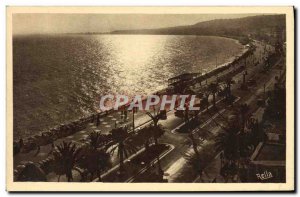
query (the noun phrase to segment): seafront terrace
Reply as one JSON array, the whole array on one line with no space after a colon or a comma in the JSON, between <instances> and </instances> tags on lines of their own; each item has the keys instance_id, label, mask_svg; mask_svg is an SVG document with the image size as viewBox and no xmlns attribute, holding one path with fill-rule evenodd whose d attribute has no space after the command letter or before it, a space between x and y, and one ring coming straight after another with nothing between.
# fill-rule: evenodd
<instances>
[{"instance_id":1,"label":"seafront terrace","mask_svg":"<svg viewBox=\"0 0 300 197\"><path fill-rule=\"evenodd\" d=\"M62 138L58 139L53 142L55 145L60 143L63 141L67 141L72 142L76 144L81 145L85 143L89 133L93 131L97 131L103 134L109 134L112 128L120 126L120 125L132 122L132 114L129 114L126 120L121 120L124 119L120 112L115 112L111 113L107 113L106 116L101 116L98 126L94 116L94 122L91 117L87 122L87 126L79 131L71 134ZM47 158L48 154L52 148L51 144L39 147L41 148L37 155L34 150L28 152L16 154L14 161L15 167L20 164L24 163L24 161L28 161L37 162ZM244 62L240 62L233 66L218 73L218 77L212 76L206 80L208 84L216 81L217 79L220 84L228 75L234 76L236 82L242 81L243 77L243 73L240 72L246 68L240 69ZM150 123L151 119L142 112L138 112L134 115L135 119L136 132L143 126ZM182 124L182 119L175 117L173 112L171 110L168 114L168 120L161 122L168 125L168 124L173 125L170 129L172 131ZM247 70L249 75L260 67L256 63L262 61L254 55L251 59L249 58L247 66ZM198 87L197 92L206 91L205 85ZM175 134L178 141L182 141L183 137ZM174 139L174 132L171 137L168 131L167 135L170 139ZM179 151L175 151L172 149L170 153L174 154ZM118 162L115 158L114 164L116 167ZM262 53L259 48L257 53ZM164 144L170 144L170 140L168 142ZM178 143L176 143L175 148L176 149ZM222 108L223 104L219 106ZM49 177L51 181L53 179ZM164 143L164 140L161 141ZM140 168L139 166L136 168ZM210 99L211 102L211 96ZM178 152L177 155L178 158Z\"/></svg>"}]
</instances>

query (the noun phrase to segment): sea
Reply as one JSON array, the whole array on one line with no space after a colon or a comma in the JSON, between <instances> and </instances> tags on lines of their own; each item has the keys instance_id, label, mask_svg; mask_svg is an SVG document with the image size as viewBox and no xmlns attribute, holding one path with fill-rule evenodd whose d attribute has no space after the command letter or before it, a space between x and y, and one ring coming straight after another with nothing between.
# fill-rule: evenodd
<instances>
[{"instance_id":1,"label":"sea","mask_svg":"<svg viewBox=\"0 0 300 197\"><path fill-rule=\"evenodd\" d=\"M188 72L196 72L205 73L230 60L242 51L244 47L235 40L222 37L185 35L113 35L79 34L53 34L49 35L13 35L13 119L14 139L29 136L48 129L59 124L74 120L96 111L98 105L99 97L106 94L147 95L167 87L167 79Z\"/></svg>"}]
</instances>

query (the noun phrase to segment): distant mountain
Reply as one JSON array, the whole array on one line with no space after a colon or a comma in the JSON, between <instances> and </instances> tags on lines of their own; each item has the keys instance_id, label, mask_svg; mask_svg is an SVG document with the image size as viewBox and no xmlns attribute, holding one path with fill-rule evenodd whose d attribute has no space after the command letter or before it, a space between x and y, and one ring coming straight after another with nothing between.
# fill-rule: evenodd
<instances>
[{"instance_id":1,"label":"distant mountain","mask_svg":"<svg viewBox=\"0 0 300 197\"><path fill-rule=\"evenodd\" d=\"M120 30L111 32L111 34L152 34L175 35L213 35L233 37L239 37L246 36L250 34L258 35L265 34L274 34L274 32L283 32L285 28L285 15L259 15L255 16L233 19L219 19L197 23L193 25L172 27L167 28L151 29L127 30Z\"/></svg>"}]
</instances>

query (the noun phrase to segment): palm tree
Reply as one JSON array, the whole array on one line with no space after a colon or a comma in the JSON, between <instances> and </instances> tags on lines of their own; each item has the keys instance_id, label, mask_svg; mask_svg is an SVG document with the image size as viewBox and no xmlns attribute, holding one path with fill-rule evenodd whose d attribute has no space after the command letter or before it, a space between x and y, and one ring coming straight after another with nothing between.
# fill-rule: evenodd
<instances>
[{"instance_id":1,"label":"palm tree","mask_svg":"<svg viewBox=\"0 0 300 197\"><path fill-rule=\"evenodd\" d=\"M248 104L244 103L245 104L241 104L239 111L241 115L242 125L242 127L241 132L244 133L244 129L246 121L246 115L249 110L249 108Z\"/></svg>"},{"instance_id":2,"label":"palm tree","mask_svg":"<svg viewBox=\"0 0 300 197\"><path fill-rule=\"evenodd\" d=\"M82 156L79 161L79 167L80 167L90 173L90 181L92 181L94 177L95 172L96 174L99 182L102 182L101 175L105 170L109 169L112 165L111 161L110 154L106 152L103 148L101 149L96 149L93 147L88 147L90 146L83 148L82 153L81 151Z\"/></svg>"},{"instance_id":3,"label":"palm tree","mask_svg":"<svg viewBox=\"0 0 300 197\"><path fill-rule=\"evenodd\" d=\"M61 174L62 175L66 175L68 182L69 182L73 179L72 172L73 168L74 170L75 165L79 158L80 149L77 148L75 144L74 144L63 141L62 144L59 145L55 147L55 149L53 153L54 161L54 169L55 173L59 175L58 180L59 182Z\"/></svg>"},{"instance_id":4,"label":"palm tree","mask_svg":"<svg viewBox=\"0 0 300 197\"><path fill-rule=\"evenodd\" d=\"M216 93L217 93L219 89L219 85L216 83L211 83L208 88L208 90L213 96L213 107L216 108Z\"/></svg>"},{"instance_id":5,"label":"palm tree","mask_svg":"<svg viewBox=\"0 0 300 197\"><path fill-rule=\"evenodd\" d=\"M229 175L230 176L232 176L237 173L236 168L236 161L238 161L239 157L239 144L238 140L239 140L238 136L238 132L233 129L229 129L228 131L224 131L219 133L216 137L215 144L216 150L221 153L221 169L220 173L224 178L227 183ZM223 161L225 158L225 162Z\"/></svg>"},{"instance_id":6,"label":"palm tree","mask_svg":"<svg viewBox=\"0 0 300 197\"><path fill-rule=\"evenodd\" d=\"M162 126L158 124L159 120L162 118L162 114L160 113L156 114L158 115L153 115L149 112L146 112L146 114L150 117L152 121L152 125L150 125L150 130L152 134L152 136L156 145L158 144L158 138L159 138L163 135L165 131L163 127L160 127Z\"/></svg>"},{"instance_id":7,"label":"palm tree","mask_svg":"<svg viewBox=\"0 0 300 197\"><path fill-rule=\"evenodd\" d=\"M196 173L200 176L201 182L202 180L203 182L202 177L203 172L205 172L204 170L208 163L212 158L214 154L213 148L211 148L211 144L206 145L208 146L203 146L203 141L205 140L201 137L204 135L204 138L208 138L212 135L209 131L205 130L201 131L199 130L195 133L191 131L190 130L187 140L185 140L184 144L190 146L192 146L193 150L193 152L187 151L184 156L186 160L188 165L192 167ZM201 132L201 136L200 138L200 134ZM197 137L194 136L196 135Z\"/></svg>"},{"instance_id":8,"label":"palm tree","mask_svg":"<svg viewBox=\"0 0 300 197\"><path fill-rule=\"evenodd\" d=\"M190 132L189 137L190 141L192 145L194 151L197 156L200 156L198 149L198 145L199 147L200 145L194 137L195 136L191 133Z\"/></svg>"},{"instance_id":9,"label":"palm tree","mask_svg":"<svg viewBox=\"0 0 300 197\"><path fill-rule=\"evenodd\" d=\"M154 140L155 146L158 146L159 144L158 140L165 132L165 128L164 128L160 125L151 125L149 129L151 132L152 136ZM163 174L163 171L161 167L159 154L157 154L157 162L158 172L160 175Z\"/></svg>"},{"instance_id":10,"label":"palm tree","mask_svg":"<svg viewBox=\"0 0 300 197\"><path fill-rule=\"evenodd\" d=\"M224 131L217 134L215 141L216 150L219 152L223 152L226 159L229 160L233 161L237 159L238 157L238 138L237 131L229 129L228 131Z\"/></svg>"},{"instance_id":11,"label":"palm tree","mask_svg":"<svg viewBox=\"0 0 300 197\"><path fill-rule=\"evenodd\" d=\"M227 89L226 94L227 101L229 99L231 99L231 85L235 83L234 82L232 78L233 77L227 77L225 81L226 85L226 91Z\"/></svg>"},{"instance_id":12,"label":"palm tree","mask_svg":"<svg viewBox=\"0 0 300 197\"><path fill-rule=\"evenodd\" d=\"M195 154L199 156L200 156L199 149L200 147L204 147L201 145L203 145L204 139L208 139L209 138L213 135L210 131L203 129L198 128L197 132L191 132L190 130L188 137L184 142L184 145L190 146L192 147Z\"/></svg>"},{"instance_id":13,"label":"palm tree","mask_svg":"<svg viewBox=\"0 0 300 197\"><path fill-rule=\"evenodd\" d=\"M88 137L90 145L92 148L96 149L100 147L102 147L109 143L110 141L110 139L108 135L104 135L98 132L93 131L93 132L90 133Z\"/></svg>"},{"instance_id":14,"label":"palm tree","mask_svg":"<svg viewBox=\"0 0 300 197\"><path fill-rule=\"evenodd\" d=\"M194 152L196 156L200 156L198 148L199 147L202 145L202 141L199 141L199 139L195 139L194 134L191 132L190 131L188 137L183 143L183 144L190 147L192 146Z\"/></svg>"},{"instance_id":15,"label":"palm tree","mask_svg":"<svg viewBox=\"0 0 300 197\"><path fill-rule=\"evenodd\" d=\"M120 176L122 176L124 171L125 171L124 166L124 158L138 151L137 150L136 146L132 143L132 141L131 137L133 136L133 132L128 132L128 129L126 125L125 127L123 127L112 129L111 133L111 137L112 141L106 145L108 146L106 147L111 147L111 153L113 154L116 150L118 151L117 154L119 159L120 165L119 172Z\"/></svg>"},{"instance_id":16,"label":"palm tree","mask_svg":"<svg viewBox=\"0 0 300 197\"><path fill-rule=\"evenodd\" d=\"M187 165L191 167L200 177L200 179L203 183L202 175L205 174L208 176L209 176L204 170L207 165L211 160L213 157L214 153L213 149L209 145L205 147L200 144L198 144L196 149L197 151L193 148L194 150L193 152L187 151L184 156L185 160L187 161ZM201 146L202 148L201 150L197 150L200 149L197 147Z\"/></svg>"},{"instance_id":17,"label":"palm tree","mask_svg":"<svg viewBox=\"0 0 300 197\"><path fill-rule=\"evenodd\" d=\"M207 111L208 110L209 104L208 97L209 99L209 94L207 93L205 94L204 94L201 100L200 105L200 110L204 110L205 107Z\"/></svg>"},{"instance_id":18,"label":"palm tree","mask_svg":"<svg viewBox=\"0 0 300 197\"><path fill-rule=\"evenodd\" d=\"M25 164L23 169L15 176L15 180L18 181L22 181L22 182L26 181L31 182L43 182L47 181L46 174L38 165L32 162L29 162Z\"/></svg>"},{"instance_id":19,"label":"palm tree","mask_svg":"<svg viewBox=\"0 0 300 197\"><path fill-rule=\"evenodd\" d=\"M159 145L158 140L165 132L165 130L162 126L158 124L159 120L163 117L161 117L161 113L156 114L158 115L153 115L149 112L146 112L146 113L152 120L152 124L149 129L151 132L152 136L154 140L155 145L157 146ZM161 167L159 155L157 155L157 160L158 172L159 174L163 174L163 171Z\"/></svg>"},{"instance_id":20,"label":"palm tree","mask_svg":"<svg viewBox=\"0 0 300 197\"><path fill-rule=\"evenodd\" d=\"M225 154L225 155L229 160L235 158L237 149L238 149L237 146L238 134L240 130L240 126L239 122L238 117L235 113L228 116L228 118L223 117L220 113L219 115L223 118L223 120L226 125L220 123L213 118L211 113L208 113L212 121L219 127L224 131L220 132L219 132L215 138L215 147L217 151L226 153Z\"/></svg>"},{"instance_id":21,"label":"palm tree","mask_svg":"<svg viewBox=\"0 0 300 197\"><path fill-rule=\"evenodd\" d=\"M226 164L221 166L221 175L227 180L228 176L232 176L238 174L239 174L238 167L241 162L243 158L249 156L249 152L251 144L250 136L244 133L243 128L245 123L239 124L238 116L234 115L232 119L227 122L229 126L223 126L224 131L219 133L216 137L215 142L216 150L221 153L225 160L227 161L225 162L221 159L223 165L224 162ZM238 112L244 114L248 109L247 105L243 104L242 110L243 112L240 111ZM245 115L241 115L245 117Z\"/></svg>"},{"instance_id":22,"label":"palm tree","mask_svg":"<svg viewBox=\"0 0 300 197\"><path fill-rule=\"evenodd\" d=\"M144 144L145 149L146 153L149 149L150 144L152 139L151 127L145 127L140 130L139 130L137 134L133 136L133 140L136 142L141 142L139 143Z\"/></svg>"}]
</instances>

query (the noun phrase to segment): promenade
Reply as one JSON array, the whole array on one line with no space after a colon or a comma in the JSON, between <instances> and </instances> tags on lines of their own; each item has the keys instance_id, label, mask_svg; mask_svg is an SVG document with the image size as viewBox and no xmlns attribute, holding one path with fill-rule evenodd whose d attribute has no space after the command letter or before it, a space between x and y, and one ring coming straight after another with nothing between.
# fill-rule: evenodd
<instances>
[{"instance_id":1,"label":"promenade","mask_svg":"<svg viewBox=\"0 0 300 197\"><path fill-rule=\"evenodd\" d=\"M175 116L174 111L169 111L167 114L167 120L161 120L160 124L167 128L167 132L160 139L160 143L164 144L170 148L161 155L161 162L165 177L170 182L181 182L182 173L181 170L184 168L185 164L182 154L191 148L182 145L187 137L185 133L179 133L178 130L180 128L185 124L183 119ZM262 65L254 65L255 62L263 62L264 57L263 53L264 49L264 45L256 41L256 49L254 54L251 58L247 60L247 65L246 67L248 74L247 78L253 78L259 81L259 87L255 87L246 92L239 89L240 82L243 80L243 72L236 74L233 78L236 82L232 87L232 91L235 96L237 96L236 104L243 103L247 103L254 106L256 101L257 95L261 95L262 87L266 82L268 88L273 84L272 79L279 73L271 72L267 76L261 76L258 72L261 68ZM133 119L133 114L129 112L127 118L124 122L121 112L115 112L101 118L99 126L94 125L97 123L89 123L86 128L72 135L59 139L54 142L54 145L60 144L63 141L72 142L79 145L82 145L86 143L88 135L93 131L97 131L107 135L113 128L118 127L124 124L131 124ZM142 164L137 164L133 166L130 162L137 156L142 153L144 149L140 149L138 152L128 158L125 162L126 167L130 173L127 174L122 181L129 182L142 182L153 181L153 176L149 176L149 174L155 174L156 170L154 166L156 162L153 159L152 166L145 166ZM37 162L47 158L52 149L52 145L50 144L45 146L41 146L40 152L36 155L36 150L31 151L28 153L20 153L14 156L14 167L21 165L29 161ZM202 131L209 131L214 136L221 130L210 120L212 114L217 119L221 117L217 113L211 114L203 112L201 115L201 121L199 135L205 138ZM119 181L117 177L118 161L116 153L112 157L113 169L103 175L103 182L114 182ZM143 112L138 112L134 114L136 131L143 126L150 124L150 118ZM224 116L230 112L227 108L226 104L217 99L218 107ZM219 74L218 77L224 76L233 71L236 68L230 68ZM57 175L50 173L47 177L49 181L57 181ZM195 91L202 92L206 85L202 82L201 86L195 86ZM212 77L207 80L207 84L217 81L217 77ZM74 181L79 181L80 175L74 171ZM212 102L212 96L210 96L208 101ZM63 176L60 181L66 181ZM195 174L193 181L196 177L196 176Z\"/></svg>"},{"instance_id":2,"label":"promenade","mask_svg":"<svg viewBox=\"0 0 300 197\"><path fill-rule=\"evenodd\" d=\"M191 147L182 146L183 140L187 138L187 134L175 132L171 132L179 126L166 122L162 122L163 126L168 127L171 131L164 135L160 140L161 143L171 143L175 145L175 150L167 156L163 158L161 162L165 177L169 182L192 182L196 179L197 181L198 175L191 169L190 169L184 157L184 153L193 151ZM240 83L233 84L232 89L232 94L238 97L234 105L238 106L239 104L246 103L250 105L251 111L250 113L255 112L258 108L256 102L263 94L264 84L266 84L266 90L271 89L274 82L275 76L279 76L279 70L272 69L269 73L265 74L260 73L261 65L253 66L247 66L248 78L254 78L259 82L258 86L250 87L247 91L239 89ZM198 135L205 139L202 146L203 149L214 142L214 138L222 129L214 122L224 123L224 117L228 117L231 112L231 107L225 105L221 101L217 106L220 112L209 115L203 114L200 115L201 124L194 131L198 132ZM211 158L217 157L206 167L207 174L203 176L204 182L210 182L217 177L219 171L217 154L212 150ZM135 182L147 182L150 178L149 174L155 174L155 171L150 169L135 177ZM241 73L234 77L234 81L241 81L243 77ZM259 56L259 47L256 56ZM283 63L279 61L276 64ZM204 137L211 135L213 137ZM210 173L210 177L206 175ZM206 134L208 131L210 135ZM213 117L214 121L211 121Z\"/></svg>"}]
</instances>

